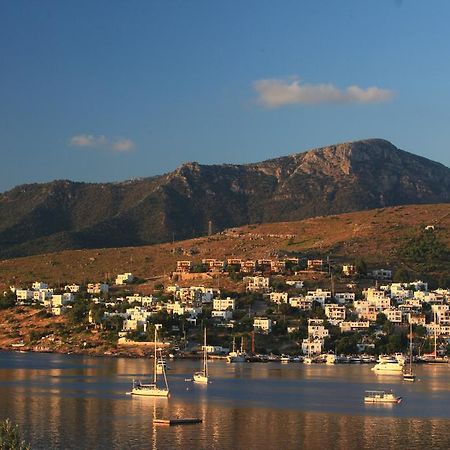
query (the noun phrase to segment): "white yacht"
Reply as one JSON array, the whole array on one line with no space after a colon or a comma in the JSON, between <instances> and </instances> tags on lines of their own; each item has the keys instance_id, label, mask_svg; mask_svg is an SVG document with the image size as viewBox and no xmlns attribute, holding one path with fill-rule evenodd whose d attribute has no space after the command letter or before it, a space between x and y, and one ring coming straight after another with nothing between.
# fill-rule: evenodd
<instances>
[{"instance_id":1,"label":"white yacht","mask_svg":"<svg viewBox=\"0 0 450 450\"><path fill-rule=\"evenodd\" d=\"M133 380L133 383L131 393L132 395L143 396L164 397L168 397L170 392L169 391L168 383L165 371L165 365L163 364L161 365L164 384L163 386L158 386L158 368L158 360L157 337L157 332L155 328L154 349L154 360L153 381L150 383L142 383L141 381L137 381ZM159 354L161 355L161 351L159 349ZM160 361L162 359L160 356Z\"/></svg>"},{"instance_id":2,"label":"white yacht","mask_svg":"<svg viewBox=\"0 0 450 450\"><path fill-rule=\"evenodd\" d=\"M364 400L365 403L383 403L396 404L401 402L402 398L397 396L391 391L367 390L369 391L365 391Z\"/></svg>"},{"instance_id":3,"label":"white yacht","mask_svg":"<svg viewBox=\"0 0 450 450\"><path fill-rule=\"evenodd\" d=\"M395 361L382 361L377 363L372 369L374 371L380 373L397 373L401 374L403 370L403 365L399 364L398 361L394 360Z\"/></svg>"},{"instance_id":4,"label":"white yacht","mask_svg":"<svg viewBox=\"0 0 450 450\"><path fill-rule=\"evenodd\" d=\"M206 334L206 328L205 326L204 333L203 355L203 361L202 370L193 374L193 380L195 383L202 384L207 384L208 382L208 363L207 361L208 357L207 353Z\"/></svg>"}]
</instances>

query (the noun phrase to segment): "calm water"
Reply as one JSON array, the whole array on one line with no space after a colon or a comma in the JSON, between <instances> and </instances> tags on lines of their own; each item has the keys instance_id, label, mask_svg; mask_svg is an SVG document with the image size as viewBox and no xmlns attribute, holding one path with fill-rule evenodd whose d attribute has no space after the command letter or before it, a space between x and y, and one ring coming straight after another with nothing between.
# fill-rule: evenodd
<instances>
[{"instance_id":1,"label":"calm water","mask_svg":"<svg viewBox=\"0 0 450 450\"><path fill-rule=\"evenodd\" d=\"M336 366L268 363L231 365L221 362L210 362L211 383L207 386L198 386L184 381L199 367L200 361L178 361L170 363L169 380L172 394L169 399L138 398L127 395L133 378L142 378L151 368L151 362L139 359L90 358L70 355L0 353L0 418L9 417L20 424L25 438L32 443L33 449L260 449L379 449L450 448L450 366L420 366L416 368L420 380L415 383L406 383L398 376L374 374L367 365L340 365ZM405 400L399 405L365 405L362 401L364 389L392 389ZM152 425L152 417L202 417L203 424L170 427Z\"/></svg>"}]
</instances>

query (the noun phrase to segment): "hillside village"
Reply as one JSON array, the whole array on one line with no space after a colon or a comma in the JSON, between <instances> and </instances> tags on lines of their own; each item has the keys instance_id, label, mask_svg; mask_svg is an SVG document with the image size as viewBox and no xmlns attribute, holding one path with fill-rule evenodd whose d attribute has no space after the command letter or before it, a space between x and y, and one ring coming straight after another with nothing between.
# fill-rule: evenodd
<instances>
[{"instance_id":1,"label":"hillside village","mask_svg":"<svg viewBox=\"0 0 450 450\"><path fill-rule=\"evenodd\" d=\"M1 299L1 307L10 312L28 313L34 317L28 327L21 327L15 316L9 316L9 327L4 325L1 346L7 349L84 352L92 354L115 354L136 355L145 354L152 345L154 328L170 352L193 357L200 348L202 327L208 328L208 352L218 357L226 355L237 340L248 355L263 354L283 354L316 356L329 352L340 354L375 354L406 351L409 323L413 326L416 355L433 352L434 337L438 354L447 355L450 339L450 289L446 286L430 290L427 282L419 281L393 280L393 269L378 268L368 269L364 260L339 265L328 259L310 259L295 257L250 260L238 258L196 260L192 257L178 260L167 285L157 284L151 294L139 293L140 281L130 273L118 274L112 282L98 281L84 285L73 283L57 287L38 281L29 286L11 286ZM45 327L34 329L38 319L45 320Z\"/></svg>"}]
</instances>

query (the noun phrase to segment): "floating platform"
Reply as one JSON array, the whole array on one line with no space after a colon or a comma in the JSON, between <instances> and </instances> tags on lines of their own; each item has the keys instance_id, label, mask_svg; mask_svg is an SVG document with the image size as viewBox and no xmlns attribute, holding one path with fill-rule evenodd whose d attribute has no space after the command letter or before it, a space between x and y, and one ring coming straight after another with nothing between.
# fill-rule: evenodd
<instances>
[{"instance_id":1,"label":"floating platform","mask_svg":"<svg viewBox=\"0 0 450 450\"><path fill-rule=\"evenodd\" d=\"M155 419L154 418L153 423L157 424L166 425L174 425L193 424L202 423L202 419L198 418L173 418L171 419Z\"/></svg>"}]
</instances>

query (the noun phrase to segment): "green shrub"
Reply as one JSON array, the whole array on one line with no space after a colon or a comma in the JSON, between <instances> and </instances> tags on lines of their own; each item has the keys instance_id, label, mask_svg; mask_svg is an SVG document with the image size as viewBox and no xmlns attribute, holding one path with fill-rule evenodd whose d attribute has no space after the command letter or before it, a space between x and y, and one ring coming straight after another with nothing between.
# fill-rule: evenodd
<instances>
[{"instance_id":1,"label":"green shrub","mask_svg":"<svg viewBox=\"0 0 450 450\"><path fill-rule=\"evenodd\" d=\"M32 448L22 440L19 429L18 425L14 425L8 418L0 422L0 450L29 450Z\"/></svg>"}]
</instances>

